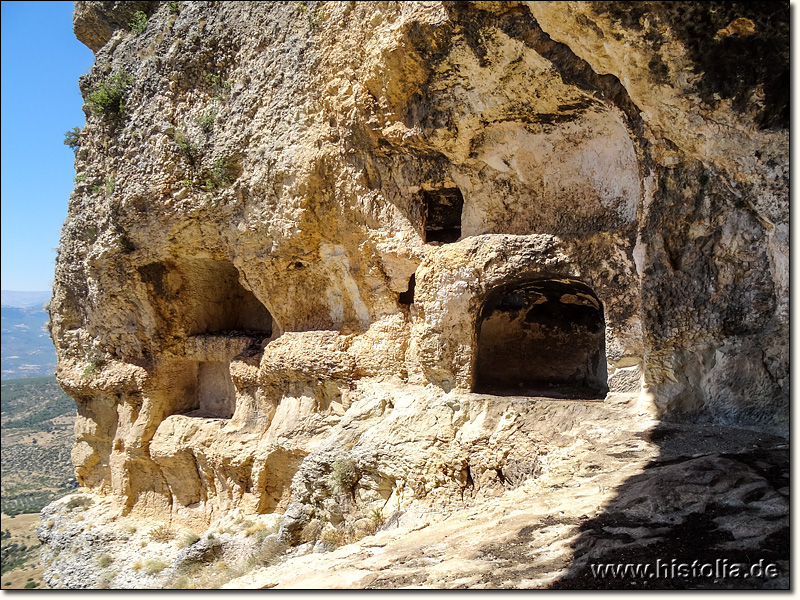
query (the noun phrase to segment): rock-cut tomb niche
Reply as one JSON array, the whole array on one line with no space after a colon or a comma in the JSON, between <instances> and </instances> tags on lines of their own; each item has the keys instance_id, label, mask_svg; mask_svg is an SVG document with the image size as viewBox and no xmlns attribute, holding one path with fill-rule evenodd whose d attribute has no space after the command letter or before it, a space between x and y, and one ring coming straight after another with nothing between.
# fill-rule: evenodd
<instances>
[{"instance_id":1,"label":"rock-cut tomb niche","mask_svg":"<svg viewBox=\"0 0 800 600\"><path fill-rule=\"evenodd\" d=\"M488 293L478 318L477 327L477 348L474 391L482 393L563 398L599 398L607 392L607 370L605 352L605 329L603 308L597 297L588 286L576 281L559 279L524 282L498 287Z\"/></svg>"},{"instance_id":2,"label":"rock-cut tomb niche","mask_svg":"<svg viewBox=\"0 0 800 600\"><path fill-rule=\"evenodd\" d=\"M458 188L443 188L435 190L422 192L422 198L424 229L424 239L426 243L444 244L456 242L461 236L461 223L463 207L463 196Z\"/></svg>"},{"instance_id":3,"label":"rock-cut tomb niche","mask_svg":"<svg viewBox=\"0 0 800 600\"><path fill-rule=\"evenodd\" d=\"M249 348L260 344L272 335L273 319L266 307L239 282L239 273L233 264L227 261L207 259L185 259L149 265L140 269L144 281L150 285L154 303L161 308L162 315L175 318L178 314L186 337L186 357L170 366L174 393L172 414L178 413L204 417L230 418L235 410L236 392L230 373L230 364L234 357Z\"/></svg>"}]
</instances>

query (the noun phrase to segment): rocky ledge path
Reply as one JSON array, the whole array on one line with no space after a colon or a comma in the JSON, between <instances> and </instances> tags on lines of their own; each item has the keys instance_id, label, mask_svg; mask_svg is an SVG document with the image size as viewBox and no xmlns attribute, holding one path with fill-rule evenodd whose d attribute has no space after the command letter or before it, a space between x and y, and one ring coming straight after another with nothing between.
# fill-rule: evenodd
<instances>
[{"instance_id":1,"label":"rocky ledge path","mask_svg":"<svg viewBox=\"0 0 800 600\"><path fill-rule=\"evenodd\" d=\"M379 533L328 553L311 553L254 571L227 584L224 588L473 588L652 589L789 589L789 448L785 439L756 431L715 426L669 424L652 421L646 429L623 422L609 429L609 422L575 424L593 434L580 436L586 442L546 456L549 463L541 476L495 498L445 514L419 512L393 515ZM607 568L629 569L626 573L598 572Z\"/></svg>"}]
</instances>

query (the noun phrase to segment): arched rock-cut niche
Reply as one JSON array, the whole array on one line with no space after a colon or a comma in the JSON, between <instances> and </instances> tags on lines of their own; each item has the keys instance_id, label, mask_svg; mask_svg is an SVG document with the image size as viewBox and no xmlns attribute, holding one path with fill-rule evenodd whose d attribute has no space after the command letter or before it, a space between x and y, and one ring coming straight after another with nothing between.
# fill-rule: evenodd
<instances>
[{"instance_id":1,"label":"arched rock-cut niche","mask_svg":"<svg viewBox=\"0 0 800 600\"><path fill-rule=\"evenodd\" d=\"M607 370L605 354L605 325L602 305L590 288L580 282L562 279L532 281L502 286L488 292L478 318L477 329L477 345L474 392L569 398L598 398L607 392Z\"/></svg>"},{"instance_id":2,"label":"arched rock-cut niche","mask_svg":"<svg viewBox=\"0 0 800 600\"><path fill-rule=\"evenodd\" d=\"M219 334L236 332L261 337L269 337L272 333L273 319L266 307L249 291L240 284L238 271L232 263L223 260L205 259L176 259L148 264L139 268L141 279L148 287L151 303L161 316L166 328L174 330L177 324L188 335Z\"/></svg>"},{"instance_id":3,"label":"arched rock-cut niche","mask_svg":"<svg viewBox=\"0 0 800 600\"><path fill-rule=\"evenodd\" d=\"M236 390L230 375L230 362L237 355L270 337L273 329L273 319L266 307L253 294L241 285L237 268L228 261L209 259L177 259L145 265L139 269L143 282L148 285L152 302L168 329L177 332L178 326L185 336L185 358L167 368L174 371L168 393L173 397L171 414L180 413L196 416L230 418L235 410Z\"/></svg>"}]
</instances>

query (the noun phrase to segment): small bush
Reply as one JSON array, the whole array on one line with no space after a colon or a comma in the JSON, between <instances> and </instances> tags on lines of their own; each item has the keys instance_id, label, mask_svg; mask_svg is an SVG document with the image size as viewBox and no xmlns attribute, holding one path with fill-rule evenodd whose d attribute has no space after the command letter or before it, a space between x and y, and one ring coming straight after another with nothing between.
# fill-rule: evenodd
<instances>
[{"instance_id":1,"label":"small bush","mask_svg":"<svg viewBox=\"0 0 800 600\"><path fill-rule=\"evenodd\" d=\"M371 513L371 518L375 526L376 531L385 523L386 519L383 514L381 509L373 509Z\"/></svg>"},{"instance_id":2,"label":"small bush","mask_svg":"<svg viewBox=\"0 0 800 600\"><path fill-rule=\"evenodd\" d=\"M323 526L319 519L312 519L302 529L300 536L301 543L305 543L315 541L319 538L323 530Z\"/></svg>"},{"instance_id":3,"label":"small bush","mask_svg":"<svg viewBox=\"0 0 800 600\"><path fill-rule=\"evenodd\" d=\"M322 22L322 12L319 10L309 13L308 18L309 27L313 29L319 26Z\"/></svg>"},{"instance_id":4,"label":"small bush","mask_svg":"<svg viewBox=\"0 0 800 600\"><path fill-rule=\"evenodd\" d=\"M209 134L213 131L214 123L217 113L217 109L211 109L210 111L202 115L196 119L196 123L204 133Z\"/></svg>"},{"instance_id":5,"label":"small bush","mask_svg":"<svg viewBox=\"0 0 800 600\"><path fill-rule=\"evenodd\" d=\"M332 530L327 530L323 533L321 540L335 547L339 547L348 543L348 537L344 531L340 528L336 528Z\"/></svg>"},{"instance_id":6,"label":"small bush","mask_svg":"<svg viewBox=\"0 0 800 600\"><path fill-rule=\"evenodd\" d=\"M136 11L133 16L132 20L129 22L129 26L130 30L134 35L138 35L144 32L148 24L148 19L146 14L142 11Z\"/></svg>"},{"instance_id":7,"label":"small bush","mask_svg":"<svg viewBox=\"0 0 800 600\"><path fill-rule=\"evenodd\" d=\"M92 194L98 194L102 193L105 197L110 197L113 193L115 185L114 178L111 176L107 176L104 182L94 185L91 189Z\"/></svg>"},{"instance_id":8,"label":"small bush","mask_svg":"<svg viewBox=\"0 0 800 600\"><path fill-rule=\"evenodd\" d=\"M92 498L85 496L78 496L73 498L72 498L67 502L66 507L70 511L80 507L85 509L92 505L94 502Z\"/></svg>"},{"instance_id":9,"label":"small bush","mask_svg":"<svg viewBox=\"0 0 800 600\"><path fill-rule=\"evenodd\" d=\"M102 117L113 123L118 123L124 118L126 109L125 99L128 89L133 84L133 78L127 74L125 70L121 70L106 81L101 83L95 90L88 95L87 100L92 113Z\"/></svg>"},{"instance_id":10,"label":"small bush","mask_svg":"<svg viewBox=\"0 0 800 600\"><path fill-rule=\"evenodd\" d=\"M308 9L307 2L303 0L295 0L294 3L296 7L299 12L307 14L309 26L313 29L322 23L322 13L320 10L310 11Z\"/></svg>"},{"instance_id":11,"label":"small bush","mask_svg":"<svg viewBox=\"0 0 800 600\"><path fill-rule=\"evenodd\" d=\"M156 527L149 532L149 536L151 540L158 542L162 542L166 543L170 542L176 538L176 532L172 529L167 526L162 524Z\"/></svg>"},{"instance_id":12,"label":"small bush","mask_svg":"<svg viewBox=\"0 0 800 600\"><path fill-rule=\"evenodd\" d=\"M165 4L167 4L169 11L173 14L177 14L181 12L182 6L182 1L169 1Z\"/></svg>"},{"instance_id":13,"label":"small bush","mask_svg":"<svg viewBox=\"0 0 800 600\"><path fill-rule=\"evenodd\" d=\"M216 588L233 578L243 574L239 569L231 569L222 561L216 561L210 564L199 560L186 560L179 566L176 574L177 578L167 586L173 589L211 589Z\"/></svg>"},{"instance_id":14,"label":"small bush","mask_svg":"<svg viewBox=\"0 0 800 600\"><path fill-rule=\"evenodd\" d=\"M95 375L105 362L105 357L98 349L93 349L86 355L86 364L82 374L82 379L86 379ZM92 243L96 240L97 234L97 230L93 227L88 227L86 235L86 241Z\"/></svg>"},{"instance_id":15,"label":"small bush","mask_svg":"<svg viewBox=\"0 0 800 600\"><path fill-rule=\"evenodd\" d=\"M266 529L256 531L253 535L254 540L257 544L261 544L268 535L275 533L270 531Z\"/></svg>"},{"instance_id":16,"label":"small bush","mask_svg":"<svg viewBox=\"0 0 800 600\"><path fill-rule=\"evenodd\" d=\"M268 566L273 565L280 561L285 553L287 546L278 540L277 536L271 536L266 538L259 549L248 559L247 564L249 568L260 566Z\"/></svg>"},{"instance_id":17,"label":"small bush","mask_svg":"<svg viewBox=\"0 0 800 600\"><path fill-rule=\"evenodd\" d=\"M201 536L193 532L186 532L182 537L179 545L183 548L190 546L194 544L201 539Z\"/></svg>"},{"instance_id":18,"label":"small bush","mask_svg":"<svg viewBox=\"0 0 800 600\"><path fill-rule=\"evenodd\" d=\"M216 92L215 99L220 100L227 98L231 91L232 87L232 83L228 80L224 79L220 74L207 74L206 76L207 80L211 83L214 90Z\"/></svg>"},{"instance_id":19,"label":"small bush","mask_svg":"<svg viewBox=\"0 0 800 600\"><path fill-rule=\"evenodd\" d=\"M158 559L151 559L146 562L143 569L146 574L151 575L158 573L165 569L168 565L164 560L156 558Z\"/></svg>"},{"instance_id":20,"label":"small bush","mask_svg":"<svg viewBox=\"0 0 800 600\"><path fill-rule=\"evenodd\" d=\"M99 362L89 361L85 366L81 378L83 379L87 379L95 375L99 368L99 366L103 363ZM88 234L87 242L92 243L96 238L96 230L92 236L92 231L89 231Z\"/></svg>"},{"instance_id":21,"label":"small bush","mask_svg":"<svg viewBox=\"0 0 800 600\"><path fill-rule=\"evenodd\" d=\"M80 147L80 139L81 131L79 127L75 127L65 132L64 137L63 143L76 153Z\"/></svg>"},{"instance_id":22,"label":"small bush","mask_svg":"<svg viewBox=\"0 0 800 600\"><path fill-rule=\"evenodd\" d=\"M139 560L137 560L132 563L131 568L132 570L137 571L141 570L143 567L143 563Z\"/></svg>"},{"instance_id":23,"label":"small bush","mask_svg":"<svg viewBox=\"0 0 800 600\"><path fill-rule=\"evenodd\" d=\"M115 560L108 554L103 554L97 558L97 563L100 568L106 568L112 564Z\"/></svg>"},{"instance_id":24,"label":"small bush","mask_svg":"<svg viewBox=\"0 0 800 600\"><path fill-rule=\"evenodd\" d=\"M184 155L191 166L196 166L202 157L202 139L200 138L196 141L192 140L184 130L178 130L173 134L172 138L175 143L183 155Z\"/></svg>"},{"instance_id":25,"label":"small bush","mask_svg":"<svg viewBox=\"0 0 800 600\"><path fill-rule=\"evenodd\" d=\"M231 178L231 170L227 157L222 157L215 160L212 167L208 172L205 183L207 189L213 190L230 185L232 183Z\"/></svg>"},{"instance_id":26,"label":"small bush","mask_svg":"<svg viewBox=\"0 0 800 600\"><path fill-rule=\"evenodd\" d=\"M38 587L39 587L40 583L33 581L29 581L25 584L24 589L34 589Z\"/></svg>"},{"instance_id":27,"label":"small bush","mask_svg":"<svg viewBox=\"0 0 800 600\"><path fill-rule=\"evenodd\" d=\"M245 522L244 527L244 532L246 536L251 536L257 532L266 530L266 525L262 522L258 522L254 523L250 522Z\"/></svg>"},{"instance_id":28,"label":"small bush","mask_svg":"<svg viewBox=\"0 0 800 600\"><path fill-rule=\"evenodd\" d=\"M334 491L339 493L351 490L358 480L359 476L355 463L350 457L337 459L333 464L332 470L329 476L329 482Z\"/></svg>"},{"instance_id":29,"label":"small bush","mask_svg":"<svg viewBox=\"0 0 800 600\"><path fill-rule=\"evenodd\" d=\"M179 574L191 575L195 573L199 570L205 568L205 564L202 560L195 558L188 558L180 563L178 570Z\"/></svg>"},{"instance_id":30,"label":"small bush","mask_svg":"<svg viewBox=\"0 0 800 600\"><path fill-rule=\"evenodd\" d=\"M350 544L355 542L367 536L375 534L378 530L380 519L382 516L378 510L377 515L374 512L372 518L368 524L352 522L344 522L334 528L330 527L326 527L321 534L320 539L334 547Z\"/></svg>"}]
</instances>

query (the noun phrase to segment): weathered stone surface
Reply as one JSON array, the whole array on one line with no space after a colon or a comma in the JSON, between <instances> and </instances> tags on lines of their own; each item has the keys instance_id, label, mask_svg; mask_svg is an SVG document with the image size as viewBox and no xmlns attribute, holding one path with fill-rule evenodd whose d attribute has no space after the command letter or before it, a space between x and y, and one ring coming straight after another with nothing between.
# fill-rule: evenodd
<instances>
[{"instance_id":1,"label":"weathered stone surface","mask_svg":"<svg viewBox=\"0 0 800 600\"><path fill-rule=\"evenodd\" d=\"M632 430L645 431L653 419L743 427L783 436L788 430L788 16L784 4L559 2L258 3L76 3L75 34L97 54L94 68L80 80L85 97L115 73L128 75L122 114L88 114L76 160L77 180L59 250L50 318L61 384L79 403L73 459L82 486L114 500L122 513L203 529L233 510L265 516L290 512L280 539L304 542L362 535L392 513L412 521L427 513L496 502L554 474L557 458L572 453L564 468L588 477L610 448L596 448L583 421L623 419ZM125 26L135 9L149 13L145 32L133 36ZM527 355L540 366L523 374Z\"/></svg>"},{"instance_id":2,"label":"weathered stone surface","mask_svg":"<svg viewBox=\"0 0 800 600\"><path fill-rule=\"evenodd\" d=\"M96 52L103 47L117 30L128 29L130 21L138 10L149 14L157 3L150 1L89 1L76 4L73 17L74 31L77 38L93 51Z\"/></svg>"},{"instance_id":3,"label":"weathered stone surface","mask_svg":"<svg viewBox=\"0 0 800 600\"><path fill-rule=\"evenodd\" d=\"M323 556L293 557L281 565L260 569L227 584L225 588L390 588L489 589L494 588L619 589L788 588L788 448L780 439L750 431L713 426L689 427L659 425L639 433L621 426L610 439L602 418L584 421L584 435L578 434L567 452L551 454L541 476L484 503L468 502L445 515L389 526L377 534ZM670 575L672 565L716 563L762 565L761 576L744 579L728 576ZM649 565L653 577L593 577L591 564ZM763 565L774 565L776 577L763 575ZM657 563L668 565L657 574Z\"/></svg>"}]
</instances>

